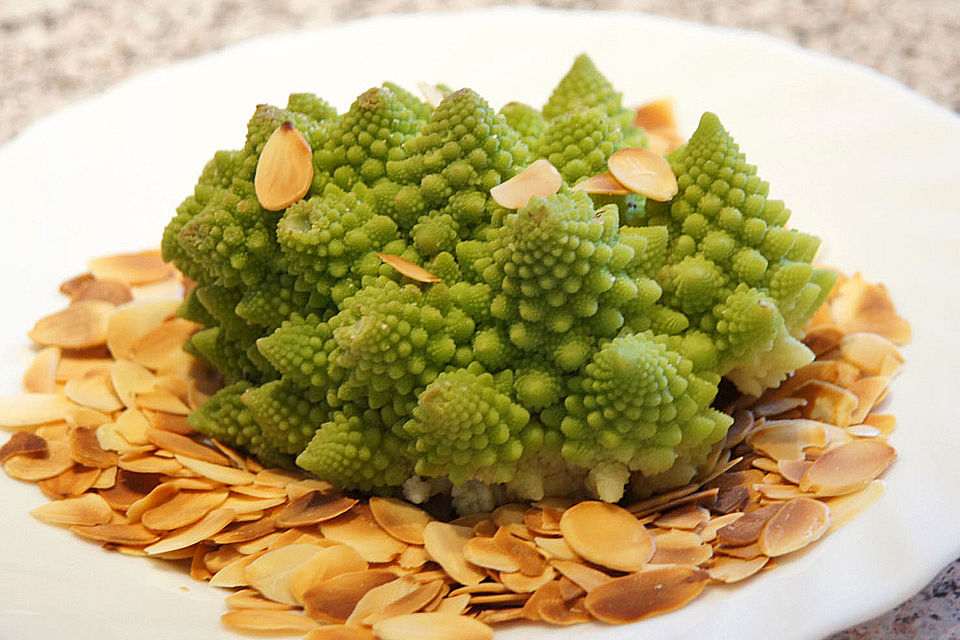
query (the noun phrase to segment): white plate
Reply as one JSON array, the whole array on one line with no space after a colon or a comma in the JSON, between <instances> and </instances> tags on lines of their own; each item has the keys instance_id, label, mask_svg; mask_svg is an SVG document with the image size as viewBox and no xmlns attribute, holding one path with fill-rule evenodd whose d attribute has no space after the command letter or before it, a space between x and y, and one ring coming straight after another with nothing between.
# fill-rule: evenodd
<instances>
[{"instance_id":1,"label":"white plate","mask_svg":"<svg viewBox=\"0 0 960 640\"><path fill-rule=\"evenodd\" d=\"M383 17L322 30L263 37L214 54L146 73L33 125L0 150L0 271L6 275L4 312L0 319L0 394L18 393L20 375L31 357L25 333L37 318L62 306L55 287L93 256L158 245L162 229L214 150L240 146L248 116L257 102L283 103L289 91L314 90L344 110L361 91L388 79L413 88L421 79L474 87L496 107L513 98L540 105L579 51L587 51L632 104L666 95L676 96L682 126L689 132L703 110L715 110L793 213L792 225L823 236L829 262L886 283L916 333L903 374L895 382L888 406L900 423L893 439L901 457L887 474L888 495L854 522L797 557L779 561L777 568L733 589L715 588L681 611L627 627L519 628L497 635L504 638L818 638L884 611L911 595L960 552L960 434L954 408L960 371L960 339L952 324L960 314L955 284L960 280L960 190L957 179L960 120L878 74L761 36L632 14L500 9L461 14ZM236 638L219 625L224 594L163 563L112 554L28 517L28 510L45 502L36 487L0 478L5 516L0 520L0 639L9 640L134 638Z\"/></svg>"}]
</instances>

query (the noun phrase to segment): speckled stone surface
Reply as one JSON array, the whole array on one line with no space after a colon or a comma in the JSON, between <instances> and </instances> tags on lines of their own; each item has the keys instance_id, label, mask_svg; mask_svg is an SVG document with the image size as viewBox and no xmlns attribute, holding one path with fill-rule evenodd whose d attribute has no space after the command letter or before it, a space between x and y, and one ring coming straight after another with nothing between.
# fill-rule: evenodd
<instances>
[{"instance_id":1,"label":"speckled stone surface","mask_svg":"<svg viewBox=\"0 0 960 640\"><path fill-rule=\"evenodd\" d=\"M290 29L316 27L377 14L461 9L508 3L473 0L207 0L0 0L0 144L45 114L100 91L129 76L164 63L192 57L256 35ZM670 0L550 0L512 3L569 8L611 10L636 10L696 21L762 31L809 48L874 67L951 110L960 110L960 0ZM833 636L830 640L960 640L960 559L949 566L914 598L882 616Z\"/></svg>"}]
</instances>

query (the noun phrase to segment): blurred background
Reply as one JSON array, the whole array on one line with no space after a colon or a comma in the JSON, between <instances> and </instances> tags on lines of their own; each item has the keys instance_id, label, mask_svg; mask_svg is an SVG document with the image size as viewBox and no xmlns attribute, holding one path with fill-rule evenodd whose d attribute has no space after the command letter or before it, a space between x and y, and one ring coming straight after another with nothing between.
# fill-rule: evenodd
<instances>
[{"instance_id":1,"label":"blurred background","mask_svg":"<svg viewBox=\"0 0 960 640\"><path fill-rule=\"evenodd\" d=\"M672 0L542 0L538 2L493 2L486 0L115 0L0 0L0 143L8 139L30 122L60 107L97 92L129 76L164 63L189 58L258 35L290 29L318 27L374 15L426 11L449 11L501 4L536 5L560 8L640 11L683 19L760 31L821 52L867 65L905 84L951 110L960 110L960 0Z\"/></svg>"},{"instance_id":2,"label":"blurred background","mask_svg":"<svg viewBox=\"0 0 960 640\"><path fill-rule=\"evenodd\" d=\"M375 15L429 11L450 11L506 4L547 6L553 8L640 11L675 18L763 32L810 49L871 67L948 109L960 111L960 0L653 0L542 0L538 2L493 2L483 0L0 0L0 144L45 114L99 92L132 75L163 64L200 55L258 35L293 29L321 27ZM832 640L960 640L960 561L953 563L911 601L881 617L835 636Z\"/></svg>"}]
</instances>

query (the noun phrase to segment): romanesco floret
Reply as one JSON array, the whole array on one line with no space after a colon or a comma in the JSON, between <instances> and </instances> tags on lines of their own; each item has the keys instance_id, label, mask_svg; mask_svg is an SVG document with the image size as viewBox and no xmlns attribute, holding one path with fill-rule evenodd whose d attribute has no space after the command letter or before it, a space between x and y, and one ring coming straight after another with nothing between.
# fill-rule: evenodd
<instances>
[{"instance_id":1,"label":"romanesco floret","mask_svg":"<svg viewBox=\"0 0 960 640\"><path fill-rule=\"evenodd\" d=\"M216 153L164 232L162 254L198 283L177 313L203 326L184 347L219 370L229 384L189 418L195 429L252 453L268 464L296 464L349 489L400 495L420 503L441 492L461 511L487 510L504 501L589 496L612 501L682 486L715 466L731 418L711 407L723 375L747 392L758 393L810 358L799 333L833 286L834 273L811 267L818 239L784 227L789 216L713 114L706 114L688 144L669 156L680 192L666 204L637 196L592 196L572 188L582 179L605 172L608 157L619 148L644 145L644 131L633 126L634 113L587 56L580 56L541 110L513 102L497 113L472 89L447 90L435 109L391 82L364 92L342 115L314 94L292 94L285 109L260 104L250 120L242 149ZM314 182L304 198L280 211L265 211L257 200L254 177L262 148L276 127L289 120L313 150ZM538 158L547 158L563 176L560 191L511 211L497 204L489 192ZM439 281L426 283L380 259L388 254L424 268Z\"/></svg>"}]
</instances>

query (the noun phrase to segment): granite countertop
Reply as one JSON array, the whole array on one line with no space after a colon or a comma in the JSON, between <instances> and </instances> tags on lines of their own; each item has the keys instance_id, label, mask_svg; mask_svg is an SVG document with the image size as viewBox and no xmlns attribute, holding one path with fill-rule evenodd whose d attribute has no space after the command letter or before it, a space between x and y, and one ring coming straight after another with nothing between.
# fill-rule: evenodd
<instances>
[{"instance_id":1,"label":"granite countertop","mask_svg":"<svg viewBox=\"0 0 960 640\"><path fill-rule=\"evenodd\" d=\"M175 2L161 0L0 0L0 144L43 115L100 91L129 76L164 63L192 57L256 35L297 28L318 27L382 13L451 10L499 4L533 4L567 8L640 11L727 26L757 30L809 48L868 65L896 79L943 106L960 111L960 0L688 0L680 4L671 0L549 0L538 2L494 3L487 0L259 0L219 0ZM943 570L923 591L896 609L873 620L833 636L830 640L960 640L960 559Z\"/></svg>"}]
</instances>

